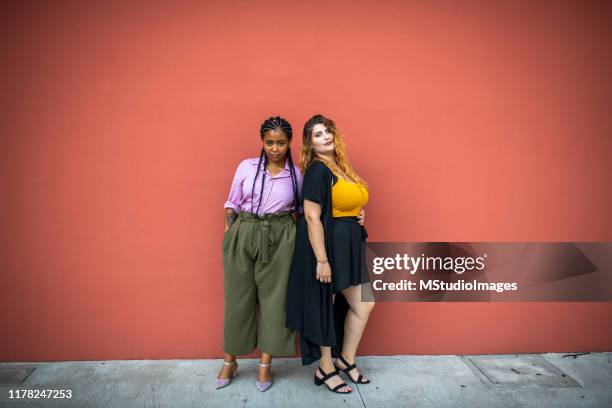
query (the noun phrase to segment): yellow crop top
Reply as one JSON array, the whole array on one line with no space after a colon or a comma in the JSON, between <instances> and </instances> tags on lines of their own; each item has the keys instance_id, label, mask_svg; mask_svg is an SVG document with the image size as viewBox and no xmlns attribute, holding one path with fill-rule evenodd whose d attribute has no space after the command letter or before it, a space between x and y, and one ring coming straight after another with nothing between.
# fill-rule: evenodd
<instances>
[{"instance_id":1,"label":"yellow crop top","mask_svg":"<svg viewBox=\"0 0 612 408\"><path fill-rule=\"evenodd\" d=\"M360 210L367 202L369 197L367 189L363 185L351 182L338 177L338 181L332 186L332 217L346 217L359 215Z\"/></svg>"}]
</instances>

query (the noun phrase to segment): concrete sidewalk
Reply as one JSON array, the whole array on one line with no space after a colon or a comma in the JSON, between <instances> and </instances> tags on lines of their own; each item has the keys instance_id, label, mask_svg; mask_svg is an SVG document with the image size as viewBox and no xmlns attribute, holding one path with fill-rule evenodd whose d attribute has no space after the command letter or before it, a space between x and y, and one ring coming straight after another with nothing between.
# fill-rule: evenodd
<instances>
[{"instance_id":1,"label":"concrete sidewalk","mask_svg":"<svg viewBox=\"0 0 612 408\"><path fill-rule=\"evenodd\" d=\"M372 379L371 384L356 386L350 395L338 395L313 385L312 374L317 365L302 367L298 358L275 359L273 363L274 386L265 393L258 392L254 384L258 360L248 359L239 360L239 374L229 387L214 390L214 380L221 366L221 360L161 360L34 363L0 363L0 407L115 407L119 408L140 407L339 407L552 407L612 407L612 353L590 353L582 355L551 354L480 356L392 356L360 357L357 362L361 370ZM72 391L72 399L10 399L9 390L27 390L60 389ZM35 366L34 370L20 385L7 385L12 370Z\"/></svg>"}]
</instances>

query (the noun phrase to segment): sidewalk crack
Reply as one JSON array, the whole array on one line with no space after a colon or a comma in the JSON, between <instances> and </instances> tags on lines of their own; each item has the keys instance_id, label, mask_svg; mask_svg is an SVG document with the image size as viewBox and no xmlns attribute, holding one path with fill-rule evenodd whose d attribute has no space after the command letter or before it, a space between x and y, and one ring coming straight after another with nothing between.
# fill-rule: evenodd
<instances>
[{"instance_id":1,"label":"sidewalk crack","mask_svg":"<svg viewBox=\"0 0 612 408\"><path fill-rule=\"evenodd\" d=\"M361 400L364 407L365 408L367 408L364 400L360 390L357 384L355 384L355 390L356 388L358 392Z\"/></svg>"}]
</instances>

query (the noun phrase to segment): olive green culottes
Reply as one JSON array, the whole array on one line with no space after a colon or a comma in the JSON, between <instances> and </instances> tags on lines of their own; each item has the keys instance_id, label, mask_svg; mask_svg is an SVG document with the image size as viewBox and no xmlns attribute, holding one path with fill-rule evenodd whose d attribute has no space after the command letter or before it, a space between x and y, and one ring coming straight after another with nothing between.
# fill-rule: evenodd
<instances>
[{"instance_id":1,"label":"olive green culottes","mask_svg":"<svg viewBox=\"0 0 612 408\"><path fill-rule=\"evenodd\" d=\"M222 245L224 276L224 327L223 350L227 353L235 355L249 354L256 346L263 352L277 356L295 355L296 351L295 333L285 327L285 308L288 277L294 249L295 235L295 226L293 218L288 214L267 214L259 216L246 212L240 212L238 218L225 234Z\"/></svg>"}]
</instances>

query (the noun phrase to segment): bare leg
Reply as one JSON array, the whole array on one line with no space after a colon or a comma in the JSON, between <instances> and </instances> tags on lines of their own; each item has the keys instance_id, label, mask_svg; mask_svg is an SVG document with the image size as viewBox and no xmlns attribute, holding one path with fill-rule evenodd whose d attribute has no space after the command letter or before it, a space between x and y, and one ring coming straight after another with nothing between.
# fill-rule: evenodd
<instances>
[{"instance_id":1,"label":"bare leg","mask_svg":"<svg viewBox=\"0 0 612 408\"><path fill-rule=\"evenodd\" d=\"M351 364L355 363L356 352L371 312L376 302L361 302L361 285L358 286L351 286L342 291L350 307L345 320L343 346L342 355L345 360ZM356 380L359 376L359 371L355 368L349 372L352 379ZM347 368L341 361L336 360L336 364L342 368ZM364 375L363 381L368 380Z\"/></svg>"},{"instance_id":2,"label":"bare leg","mask_svg":"<svg viewBox=\"0 0 612 408\"><path fill-rule=\"evenodd\" d=\"M271 370L271 366L263 367L259 366L259 371L258 375L257 380L261 382L268 382L272 380ZM272 357L269 353L262 352L260 360L260 363L265 364L272 364Z\"/></svg>"},{"instance_id":3,"label":"bare leg","mask_svg":"<svg viewBox=\"0 0 612 408\"><path fill-rule=\"evenodd\" d=\"M320 360L319 365L323 371L327 374L335 370L336 370L332 360L331 349L330 347L320 347L322 356ZM332 389L338 385L344 382L340 376L333 376L326 381L326 384ZM346 393L352 391L351 387L347 386L338 389L339 392ZM317 368L316 375L319 379L323 377Z\"/></svg>"},{"instance_id":4,"label":"bare leg","mask_svg":"<svg viewBox=\"0 0 612 408\"><path fill-rule=\"evenodd\" d=\"M230 379L233 373L236 368L236 364L230 365L223 364L222 368L217 378L220 379ZM230 363L236 360L236 356L226 353L224 355L224 361Z\"/></svg>"}]
</instances>

